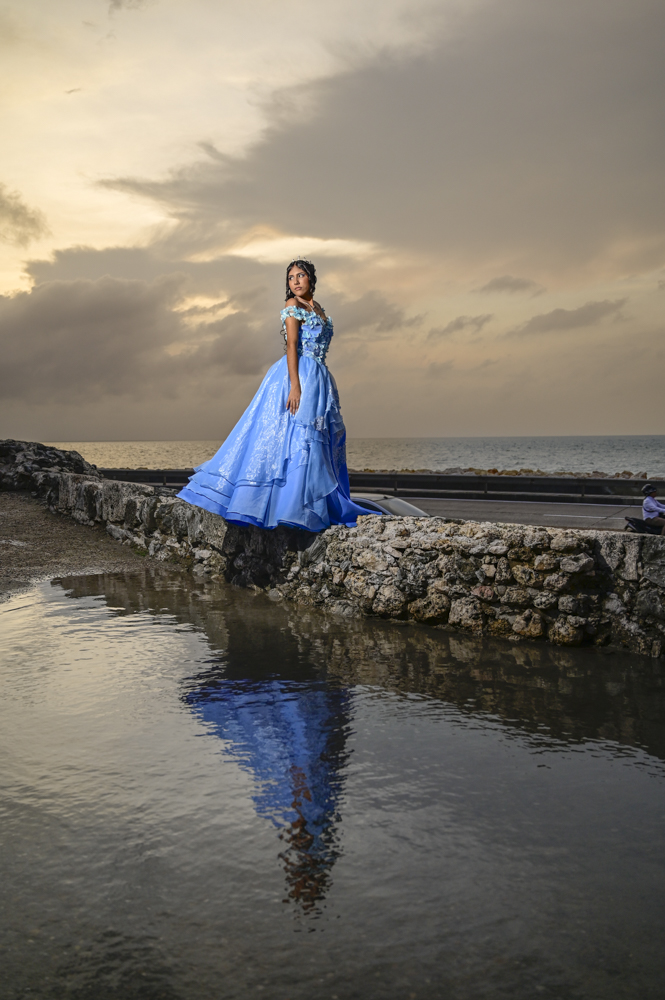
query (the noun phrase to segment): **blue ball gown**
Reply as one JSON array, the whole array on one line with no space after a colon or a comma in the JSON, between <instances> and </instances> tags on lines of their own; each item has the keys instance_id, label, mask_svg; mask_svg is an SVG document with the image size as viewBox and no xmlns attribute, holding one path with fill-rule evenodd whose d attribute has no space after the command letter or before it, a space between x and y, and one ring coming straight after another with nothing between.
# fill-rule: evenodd
<instances>
[{"instance_id":1,"label":"blue ball gown","mask_svg":"<svg viewBox=\"0 0 665 1000\"><path fill-rule=\"evenodd\" d=\"M229 522L271 529L283 525L319 532L335 524L354 525L358 516L367 512L351 501L345 447L346 435L336 384L325 363L333 331L332 319L298 306L287 306L281 313L283 328L287 317L292 316L300 322L298 347L301 402L295 417L286 408L290 385L286 355L269 369L249 406L215 456L196 468L188 484L178 495L180 499L220 515Z\"/></svg>"}]
</instances>

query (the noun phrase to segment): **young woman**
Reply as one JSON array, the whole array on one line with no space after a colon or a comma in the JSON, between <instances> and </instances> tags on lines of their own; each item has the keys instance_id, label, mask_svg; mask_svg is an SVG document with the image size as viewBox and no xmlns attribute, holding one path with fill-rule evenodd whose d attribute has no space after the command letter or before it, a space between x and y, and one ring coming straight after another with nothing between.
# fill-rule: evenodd
<instances>
[{"instance_id":1,"label":"young woman","mask_svg":"<svg viewBox=\"0 0 665 1000\"><path fill-rule=\"evenodd\" d=\"M198 467L178 498L218 514L230 522L272 528L280 524L318 532L336 523L354 525L359 514L367 513L350 500L345 447L345 431L336 384L325 364L333 329L331 319L313 298L317 272L310 260L296 259L289 264L286 274L286 305L281 314L287 354L271 367L246 411L214 457Z\"/></svg>"}]
</instances>

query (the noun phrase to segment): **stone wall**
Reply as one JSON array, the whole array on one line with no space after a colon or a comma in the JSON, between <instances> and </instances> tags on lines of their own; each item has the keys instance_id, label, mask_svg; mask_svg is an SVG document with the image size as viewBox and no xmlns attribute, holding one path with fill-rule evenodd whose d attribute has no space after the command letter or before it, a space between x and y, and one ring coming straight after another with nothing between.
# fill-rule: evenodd
<instances>
[{"instance_id":1,"label":"stone wall","mask_svg":"<svg viewBox=\"0 0 665 1000\"><path fill-rule=\"evenodd\" d=\"M286 599L344 616L368 615L465 632L570 645L614 645L657 658L665 653L665 538L598 531L561 530L435 518L362 517L355 528L334 527L319 535L283 528L272 531L230 525L223 519L175 499L174 490L103 480L92 466L82 472L68 470L83 459L75 453L39 452L43 446L4 441L0 446L0 484L5 488L29 488L46 497L50 508L86 524L103 523L111 536L156 558L175 562L197 574L223 578L237 584L265 589L274 600Z\"/></svg>"}]
</instances>

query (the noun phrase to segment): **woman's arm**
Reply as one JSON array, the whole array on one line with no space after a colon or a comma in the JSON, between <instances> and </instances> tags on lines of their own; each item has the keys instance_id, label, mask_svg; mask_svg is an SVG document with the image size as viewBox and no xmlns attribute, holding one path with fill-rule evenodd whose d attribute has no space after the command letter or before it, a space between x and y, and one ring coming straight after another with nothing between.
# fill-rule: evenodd
<instances>
[{"instance_id":1,"label":"woman's arm","mask_svg":"<svg viewBox=\"0 0 665 1000\"><path fill-rule=\"evenodd\" d=\"M287 338L286 355L291 388L287 401L286 408L295 416L300 404L301 390L299 378L299 360L297 352L300 322L292 316L287 316L285 321Z\"/></svg>"}]
</instances>

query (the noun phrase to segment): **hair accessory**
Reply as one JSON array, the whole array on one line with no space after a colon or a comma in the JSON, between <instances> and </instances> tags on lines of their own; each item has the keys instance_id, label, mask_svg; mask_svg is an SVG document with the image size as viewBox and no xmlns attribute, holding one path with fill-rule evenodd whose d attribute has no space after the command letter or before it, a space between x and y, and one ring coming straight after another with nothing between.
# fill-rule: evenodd
<instances>
[{"instance_id":1,"label":"hair accessory","mask_svg":"<svg viewBox=\"0 0 665 1000\"><path fill-rule=\"evenodd\" d=\"M299 261L314 266L313 262L303 257L297 257L292 259L287 268L289 268L295 263Z\"/></svg>"}]
</instances>

